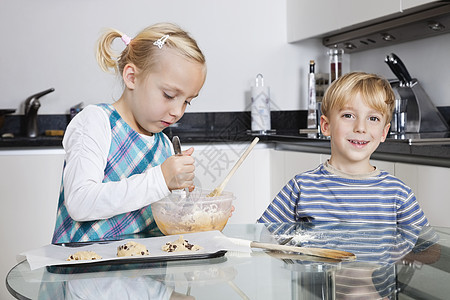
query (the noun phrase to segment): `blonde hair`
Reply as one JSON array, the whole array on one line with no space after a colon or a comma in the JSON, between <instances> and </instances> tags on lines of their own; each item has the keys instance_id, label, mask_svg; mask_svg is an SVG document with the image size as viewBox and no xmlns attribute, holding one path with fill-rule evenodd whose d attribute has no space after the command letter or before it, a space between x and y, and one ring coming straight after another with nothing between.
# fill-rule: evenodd
<instances>
[{"instance_id":1,"label":"blonde hair","mask_svg":"<svg viewBox=\"0 0 450 300\"><path fill-rule=\"evenodd\" d=\"M158 57L164 52L153 43L165 35L170 35L163 47L173 49L183 56L190 60L197 62L205 66L206 73L206 60L196 41L185 31L175 24L169 23L158 23L144 29L134 37L121 53L115 52L112 48L112 44L116 38L120 38L125 34L115 29L109 28L101 35L97 43L96 54L97 61L102 70L122 76L124 67L128 64L134 64L139 71L139 75L145 76L153 70L158 61Z\"/></svg>"},{"instance_id":2,"label":"blonde hair","mask_svg":"<svg viewBox=\"0 0 450 300\"><path fill-rule=\"evenodd\" d=\"M333 109L340 109L344 106L359 93L366 104L386 116L386 125L391 121L395 103L395 98L394 93L388 81L378 75L361 72L352 72L344 75L332 83L325 93L322 101L321 110L322 114L329 117L329 112Z\"/></svg>"}]
</instances>

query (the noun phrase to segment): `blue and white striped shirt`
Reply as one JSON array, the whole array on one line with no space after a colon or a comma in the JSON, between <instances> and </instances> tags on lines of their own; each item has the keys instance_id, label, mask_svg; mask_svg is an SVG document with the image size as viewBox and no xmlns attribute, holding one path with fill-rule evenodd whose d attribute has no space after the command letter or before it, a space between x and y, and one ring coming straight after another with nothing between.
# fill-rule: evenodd
<instances>
[{"instance_id":1,"label":"blue and white striped shirt","mask_svg":"<svg viewBox=\"0 0 450 300\"><path fill-rule=\"evenodd\" d=\"M294 177L281 190L257 222L296 222L311 219L329 221L361 222L424 226L428 225L428 221L418 203L412 190L400 180L384 171L376 170L368 174L355 176L343 173L325 162L313 170L305 172Z\"/></svg>"}]
</instances>

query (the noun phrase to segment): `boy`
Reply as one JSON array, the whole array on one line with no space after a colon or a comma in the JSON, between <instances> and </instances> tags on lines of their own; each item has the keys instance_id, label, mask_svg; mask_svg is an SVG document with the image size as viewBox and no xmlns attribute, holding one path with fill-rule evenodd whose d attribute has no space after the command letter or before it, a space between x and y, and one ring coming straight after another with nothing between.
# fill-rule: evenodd
<instances>
[{"instance_id":1,"label":"boy","mask_svg":"<svg viewBox=\"0 0 450 300\"><path fill-rule=\"evenodd\" d=\"M360 72L353 72L342 76L329 87L322 101L321 132L331 138L331 158L313 170L297 175L284 186L257 222L294 222L313 219L318 220L380 223L425 226L428 222L411 189L397 178L384 171L378 169L370 164L370 156L385 139L388 133L394 106L394 95L389 83L377 75Z\"/></svg>"}]
</instances>

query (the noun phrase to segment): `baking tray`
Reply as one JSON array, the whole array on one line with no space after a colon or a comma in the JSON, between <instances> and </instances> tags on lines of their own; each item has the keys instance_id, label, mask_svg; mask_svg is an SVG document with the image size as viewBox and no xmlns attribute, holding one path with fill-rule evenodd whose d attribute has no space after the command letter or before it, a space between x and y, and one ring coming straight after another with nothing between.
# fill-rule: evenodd
<instances>
[{"instance_id":1,"label":"baking tray","mask_svg":"<svg viewBox=\"0 0 450 300\"><path fill-rule=\"evenodd\" d=\"M183 238L194 244L199 245L203 248L198 251L177 252L167 253L160 248L168 242L172 242L178 239L181 235L164 236L144 238L108 241L83 242L59 244L60 245L51 244L27 251L18 255L26 258L32 271L44 267L48 272L59 273L101 272L107 270L120 270L134 268L150 268L162 266L165 264L172 265L176 262L186 263L189 261L212 259L225 256L226 251L251 252L250 248L235 244L227 237L218 231L209 231L205 232L200 232L183 234ZM116 257L117 247L131 240L135 241L146 246L150 254L149 256L129 257ZM67 257L72 254L81 250L88 251L94 251L102 257L102 260L77 261L66 261Z\"/></svg>"},{"instance_id":2,"label":"baking tray","mask_svg":"<svg viewBox=\"0 0 450 300\"><path fill-rule=\"evenodd\" d=\"M100 260L95 262L46 266L47 271L51 273L62 274L70 274L83 273L128 270L136 269L157 268L166 267L168 262L188 264L198 264L200 260L211 259L215 259L208 262L212 263L219 263L227 261L225 256L226 250L221 250L213 253L205 253L185 255L149 257L138 257L102 261Z\"/></svg>"}]
</instances>

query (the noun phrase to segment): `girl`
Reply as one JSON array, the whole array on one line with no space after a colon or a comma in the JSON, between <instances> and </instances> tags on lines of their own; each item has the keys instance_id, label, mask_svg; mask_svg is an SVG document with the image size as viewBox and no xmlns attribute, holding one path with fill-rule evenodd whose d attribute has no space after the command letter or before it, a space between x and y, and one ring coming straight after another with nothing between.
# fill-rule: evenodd
<instances>
[{"instance_id":1,"label":"girl","mask_svg":"<svg viewBox=\"0 0 450 300\"><path fill-rule=\"evenodd\" d=\"M187 105L197 96L204 83L206 75L205 58L194 39L175 24L161 23L146 28L133 39L113 29L106 31L99 39L97 49L97 61L103 70L116 72L123 80L124 92L114 104L89 105L73 119L67 127L63 142L66 154L55 229L52 243L76 242L103 239L112 239L120 235L147 232L157 228L152 215L150 204L166 196L173 190L187 188L193 189L194 169L193 148L184 151L182 156L174 156L170 141L161 131L179 120L183 115ZM125 49L117 56L112 49L113 41L119 37L125 44Z\"/></svg>"}]
</instances>

